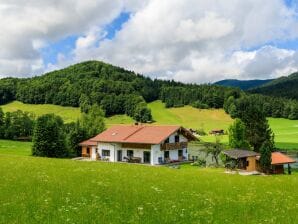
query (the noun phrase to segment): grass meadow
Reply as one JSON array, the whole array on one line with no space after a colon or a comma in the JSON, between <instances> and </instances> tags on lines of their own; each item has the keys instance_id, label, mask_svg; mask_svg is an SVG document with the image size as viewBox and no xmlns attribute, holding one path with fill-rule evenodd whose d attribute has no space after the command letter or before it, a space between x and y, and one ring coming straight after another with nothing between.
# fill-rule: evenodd
<instances>
[{"instance_id":1,"label":"grass meadow","mask_svg":"<svg viewBox=\"0 0 298 224\"><path fill-rule=\"evenodd\" d=\"M30 149L30 144L5 141L6 147L0 147L0 223L141 223L262 223L298 223L298 173L294 171L293 175L259 176L245 176L225 174L223 169L201 168L185 165L178 169L173 169L166 167L155 167L140 165L99 162L85 162L66 159L52 159L27 156ZM0 146L4 144L0 141Z\"/></svg>"},{"instance_id":2,"label":"grass meadow","mask_svg":"<svg viewBox=\"0 0 298 224\"><path fill-rule=\"evenodd\" d=\"M233 121L228 114L227 114L221 109L198 109L188 106L177 108L165 108L165 105L160 101L155 101L148 104L148 106L151 110L153 118L155 122L152 124L164 124L181 125L187 128L198 129L203 129L207 133L212 129L222 129L227 130L229 126ZM276 145L278 148L290 150L298 150L298 120L294 121L280 118L269 118L269 123L275 135ZM64 120L66 122L76 121L81 115L79 108L56 106L58 105L40 105L24 104L15 100L14 102L1 106L4 111L14 111L18 109L34 113L38 116L48 113L54 113L61 116ZM106 118L105 122L108 127L115 124L130 124L135 123L133 119L125 115L117 115ZM201 139L208 142L214 141L214 136L205 136ZM222 143L228 143L228 135L222 137Z\"/></svg>"}]
</instances>

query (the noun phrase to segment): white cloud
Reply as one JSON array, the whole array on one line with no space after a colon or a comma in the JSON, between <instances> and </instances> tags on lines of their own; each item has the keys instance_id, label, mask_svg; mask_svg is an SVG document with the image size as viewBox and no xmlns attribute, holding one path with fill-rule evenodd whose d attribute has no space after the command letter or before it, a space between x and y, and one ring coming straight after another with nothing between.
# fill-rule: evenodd
<instances>
[{"instance_id":1,"label":"white cloud","mask_svg":"<svg viewBox=\"0 0 298 224\"><path fill-rule=\"evenodd\" d=\"M298 38L298 18L296 9L287 7L282 0L229 0L148 0L144 1L132 0L118 0L114 1L104 0L60 0L49 1L26 0L11 1L7 4L0 1L0 31L5 35L0 35L0 45L6 47L0 48L0 74L35 74L43 69L49 70L59 68L82 60L99 59L154 77L167 78L187 82L209 82L226 78L267 78L286 74L297 69L298 53L293 50L280 49L267 43L281 42ZM73 34L79 35L75 47L71 53L66 56L62 53L58 55L57 64L43 65L39 50L51 42L59 40ZM105 38L104 25L108 24L123 11L131 12L130 18L116 34L112 40Z\"/></svg>"},{"instance_id":2,"label":"white cloud","mask_svg":"<svg viewBox=\"0 0 298 224\"><path fill-rule=\"evenodd\" d=\"M152 0L146 5L137 11L116 35L115 39L101 41L99 47L92 48L89 55L96 58L128 68L154 77L158 76L164 78L166 77L188 82L209 82L224 78L242 78L257 77L264 78L269 77L279 71L286 71L289 63L284 62L279 64L278 71L274 59L270 54L266 60L273 60L271 73L263 73L269 71L268 67L270 63L264 64L263 68L252 61L258 60L264 49L260 48L258 52L242 50L262 46L270 42L281 41L298 37L297 28L297 18L294 10L289 8L280 0L248 0L244 1L236 0L227 1L203 0L190 0L186 1L176 0L166 1ZM86 58L76 53L76 57L81 59ZM287 56L284 61L291 59ZM250 66L256 66L255 70Z\"/></svg>"},{"instance_id":3,"label":"white cloud","mask_svg":"<svg viewBox=\"0 0 298 224\"><path fill-rule=\"evenodd\" d=\"M35 0L12 0L8 1L0 0L0 46L0 76L34 74L41 71L42 67L44 67L39 50L51 42L58 41L70 35L79 35L91 29L110 23L122 10L124 6L122 0L115 0L111 1L107 0L45 0L41 1Z\"/></svg>"}]
</instances>

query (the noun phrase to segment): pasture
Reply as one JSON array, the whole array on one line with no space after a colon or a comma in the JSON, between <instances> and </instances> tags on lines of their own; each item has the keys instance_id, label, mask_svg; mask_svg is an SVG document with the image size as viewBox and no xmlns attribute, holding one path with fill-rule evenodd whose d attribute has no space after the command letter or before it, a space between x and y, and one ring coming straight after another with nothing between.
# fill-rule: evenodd
<instances>
[{"instance_id":1,"label":"pasture","mask_svg":"<svg viewBox=\"0 0 298 224\"><path fill-rule=\"evenodd\" d=\"M221 109L198 109L188 106L177 108L165 108L165 105L160 101L155 101L148 104L148 106L151 110L154 122L153 124L160 124L181 125L187 128L198 129L202 129L207 133L212 129L222 129L227 130L229 126L233 121L228 114L227 114ZM294 149L298 149L298 120L289 120L281 118L269 118L269 123L275 135L276 147L289 150ZM66 122L76 121L81 115L79 108L56 106L58 105L40 105L24 104L15 100L14 102L1 106L4 111L14 111L18 109L34 113L38 116L48 113L54 113L61 116L64 120ZM115 115L104 119L107 127L116 124L130 124L134 123L134 120L126 115ZM214 136L204 136L201 140L208 141L214 141ZM222 143L228 143L228 136L222 136Z\"/></svg>"},{"instance_id":2,"label":"pasture","mask_svg":"<svg viewBox=\"0 0 298 224\"><path fill-rule=\"evenodd\" d=\"M53 159L25 156L30 148L30 144L24 144L21 148L18 142L7 141L5 148L0 148L0 223L141 223L279 223L298 223L297 205L298 197L298 173L294 171L293 175L263 176L245 176L225 174L223 169L201 168L185 165L178 169L173 169L166 167L155 167L140 165L99 162L90 162L74 161L67 159ZM4 141L0 141L1 146ZM19 147L19 152L15 149Z\"/></svg>"}]
</instances>

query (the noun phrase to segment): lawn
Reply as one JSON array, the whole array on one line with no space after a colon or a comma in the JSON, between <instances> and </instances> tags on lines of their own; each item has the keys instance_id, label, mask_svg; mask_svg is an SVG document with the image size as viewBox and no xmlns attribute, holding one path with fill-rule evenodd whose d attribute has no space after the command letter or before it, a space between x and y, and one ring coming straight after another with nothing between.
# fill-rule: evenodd
<instances>
[{"instance_id":1,"label":"lawn","mask_svg":"<svg viewBox=\"0 0 298 224\"><path fill-rule=\"evenodd\" d=\"M65 159L55 159L39 158L18 155L14 156L5 154L7 150L0 149L0 223L155 223L298 223L297 205L298 197L298 174L273 176L252 176L248 177L224 174L224 169L199 168L186 165L179 169L172 169L165 167L153 167L141 165L73 161Z\"/></svg>"},{"instance_id":2,"label":"lawn","mask_svg":"<svg viewBox=\"0 0 298 224\"><path fill-rule=\"evenodd\" d=\"M25 142L6 140L0 140L0 155L21 155L26 156L31 155L31 149L32 143L30 142Z\"/></svg>"}]
</instances>

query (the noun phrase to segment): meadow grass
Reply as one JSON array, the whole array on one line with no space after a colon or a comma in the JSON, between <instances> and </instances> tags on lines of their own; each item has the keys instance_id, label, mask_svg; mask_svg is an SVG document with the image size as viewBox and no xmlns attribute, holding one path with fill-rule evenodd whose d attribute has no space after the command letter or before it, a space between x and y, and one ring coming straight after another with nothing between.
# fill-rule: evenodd
<instances>
[{"instance_id":1,"label":"meadow grass","mask_svg":"<svg viewBox=\"0 0 298 224\"><path fill-rule=\"evenodd\" d=\"M7 155L21 155L26 156L31 155L31 152L32 142L25 142L6 140L0 140L0 154Z\"/></svg>"},{"instance_id":2,"label":"meadow grass","mask_svg":"<svg viewBox=\"0 0 298 224\"><path fill-rule=\"evenodd\" d=\"M1 106L4 112L12 112L18 110L20 110L32 113L36 115L37 116L39 116L50 113L61 116L64 121L64 122L69 123L77 120L81 115L80 108L70 107L66 107L57 105L47 104L25 104L21 102L17 101L13 101L13 102Z\"/></svg>"},{"instance_id":3,"label":"meadow grass","mask_svg":"<svg viewBox=\"0 0 298 224\"><path fill-rule=\"evenodd\" d=\"M225 174L223 169L201 168L185 165L178 169L171 169L167 167L153 167L142 165L96 162L73 161L64 159L51 159L17 155L13 156L4 154L0 150L0 223L155 223L292 223L298 223L297 203L298 199L298 174L271 176L245 176Z\"/></svg>"}]
</instances>

